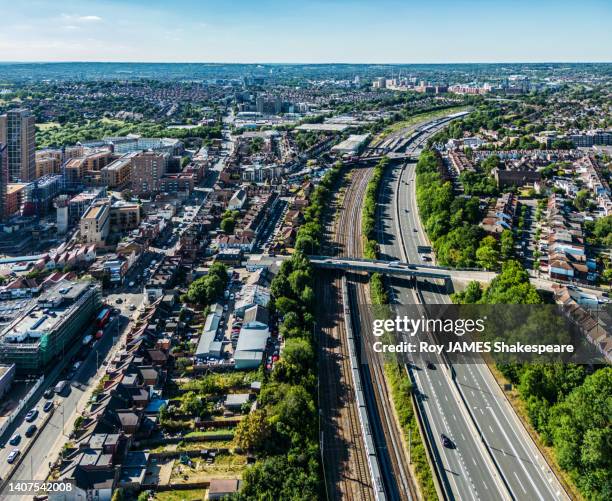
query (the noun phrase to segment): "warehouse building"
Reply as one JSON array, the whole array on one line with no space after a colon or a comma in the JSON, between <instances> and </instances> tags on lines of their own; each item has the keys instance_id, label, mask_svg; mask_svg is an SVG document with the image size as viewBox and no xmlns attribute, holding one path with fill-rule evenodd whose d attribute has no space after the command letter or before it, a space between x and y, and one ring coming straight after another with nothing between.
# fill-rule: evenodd
<instances>
[{"instance_id":1,"label":"warehouse building","mask_svg":"<svg viewBox=\"0 0 612 501\"><path fill-rule=\"evenodd\" d=\"M260 322L255 321L253 322L245 323L241 329L234 355L235 365L235 369L252 369L256 368L261 364L266 347L267 341L270 336L270 332L268 326Z\"/></svg>"},{"instance_id":2,"label":"warehouse building","mask_svg":"<svg viewBox=\"0 0 612 501\"><path fill-rule=\"evenodd\" d=\"M369 134L364 134L360 135L351 135L345 140L336 145L331 148L332 153L339 155L355 155L359 154L362 150L369 137Z\"/></svg>"}]
</instances>

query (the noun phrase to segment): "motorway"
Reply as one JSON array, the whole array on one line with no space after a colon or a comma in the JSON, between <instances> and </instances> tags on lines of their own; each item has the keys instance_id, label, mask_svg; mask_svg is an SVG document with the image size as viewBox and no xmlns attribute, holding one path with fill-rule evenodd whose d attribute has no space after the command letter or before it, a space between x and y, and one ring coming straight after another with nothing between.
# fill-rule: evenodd
<instances>
[{"instance_id":1,"label":"motorway","mask_svg":"<svg viewBox=\"0 0 612 501\"><path fill-rule=\"evenodd\" d=\"M568 499L564 491L506 399L486 364L462 363L453 365L458 385L454 385L445 364L440 360L435 370L412 370L413 376L420 391L428 397L422 400L450 486L457 499L490 499L505 495L520 500L538 500ZM421 258L416 247L429 245L418 215L415 192L415 163L409 163L390 169L384 181L383 203L380 207L380 227L381 249L386 258L418 263ZM418 294L414 288L405 287L403 282L392 279L392 298L399 304L425 303L430 304L449 304L450 300L442 285L433 281L417 281ZM446 449L440 442L440 433L448 435L456 445L456 449ZM408 147L417 157L421 150L414 144ZM479 434L484 438L484 444L480 441ZM504 486L499 481L499 472Z\"/></svg>"}]
</instances>

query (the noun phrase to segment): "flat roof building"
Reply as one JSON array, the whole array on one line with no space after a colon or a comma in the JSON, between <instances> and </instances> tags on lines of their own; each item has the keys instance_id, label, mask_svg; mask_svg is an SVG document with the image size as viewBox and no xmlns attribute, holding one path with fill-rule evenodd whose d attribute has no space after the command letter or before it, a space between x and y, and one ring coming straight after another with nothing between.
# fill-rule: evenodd
<instances>
[{"instance_id":1,"label":"flat roof building","mask_svg":"<svg viewBox=\"0 0 612 501\"><path fill-rule=\"evenodd\" d=\"M30 182L36 180L36 170L35 151L36 147L35 136L35 117L28 109L13 109L0 116L0 143L7 144L8 175L11 182Z\"/></svg>"},{"instance_id":2,"label":"flat roof building","mask_svg":"<svg viewBox=\"0 0 612 501\"><path fill-rule=\"evenodd\" d=\"M331 150L333 153L340 154L359 154L362 148L365 144L369 137L369 134L364 134L360 135L350 135L347 139L332 147Z\"/></svg>"},{"instance_id":3,"label":"flat roof building","mask_svg":"<svg viewBox=\"0 0 612 501\"><path fill-rule=\"evenodd\" d=\"M133 152L127 154L105 166L101 170L101 180L102 184L108 187L118 189L122 189L128 186L131 182L132 164L132 160L138 153Z\"/></svg>"},{"instance_id":4,"label":"flat roof building","mask_svg":"<svg viewBox=\"0 0 612 501\"><path fill-rule=\"evenodd\" d=\"M131 183L133 191L138 194L145 193L152 193L158 191L159 185L159 181L166 172L170 156L168 152L145 151L136 155L132 160L132 178Z\"/></svg>"},{"instance_id":5,"label":"flat roof building","mask_svg":"<svg viewBox=\"0 0 612 501\"><path fill-rule=\"evenodd\" d=\"M83 215L80 222L80 228L81 238L85 243L103 244L107 238L110 228L110 199L101 199L93 203L86 211Z\"/></svg>"},{"instance_id":6,"label":"flat roof building","mask_svg":"<svg viewBox=\"0 0 612 501\"><path fill-rule=\"evenodd\" d=\"M78 336L84 334L91 323L92 318L101 306L101 292L99 287L90 281L69 281L63 280L29 303L21 315L16 318L0 332L0 362L4 364L15 364L18 372L27 373L40 373L54 360L70 350Z\"/></svg>"}]
</instances>

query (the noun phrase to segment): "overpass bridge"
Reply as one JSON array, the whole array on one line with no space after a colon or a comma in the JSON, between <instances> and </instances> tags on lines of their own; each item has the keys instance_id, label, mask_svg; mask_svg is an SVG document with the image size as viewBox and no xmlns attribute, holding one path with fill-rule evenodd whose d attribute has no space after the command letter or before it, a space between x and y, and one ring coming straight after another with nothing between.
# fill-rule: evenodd
<instances>
[{"instance_id":1,"label":"overpass bridge","mask_svg":"<svg viewBox=\"0 0 612 501\"><path fill-rule=\"evenodd\" d=\"M496 276L496 272L489 272L478 269L467 269L459 270L430 265L392 261L376 260L357 258L322 256L309 256L311 264L317 268L359 272L376 273L387 275L424 278L447 280L451 279L455 280L468 281L473 280L481 282L488 282Z\"/></svg>"}]
</instances>

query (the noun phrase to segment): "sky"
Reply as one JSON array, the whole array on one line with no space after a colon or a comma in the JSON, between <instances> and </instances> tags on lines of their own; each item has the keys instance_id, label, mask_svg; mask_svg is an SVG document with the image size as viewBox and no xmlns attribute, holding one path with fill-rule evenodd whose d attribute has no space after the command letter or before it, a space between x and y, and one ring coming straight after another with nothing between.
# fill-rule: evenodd
<instances>
[{"instance_id":1,"label":"sky","mask_svg":"<svg viewBox=\"0 0 612 501\"><path fill-rule=\"evenodd\" d=\"M161 62L398 63L508 62L612 62L612 0L228 0L0 0L0 61L106 61Z\"/></svg>"}]
</instances>

